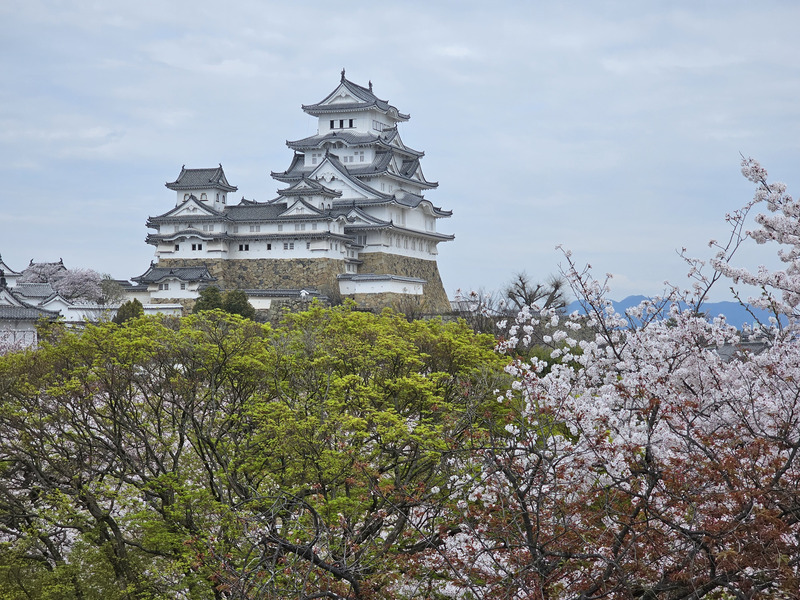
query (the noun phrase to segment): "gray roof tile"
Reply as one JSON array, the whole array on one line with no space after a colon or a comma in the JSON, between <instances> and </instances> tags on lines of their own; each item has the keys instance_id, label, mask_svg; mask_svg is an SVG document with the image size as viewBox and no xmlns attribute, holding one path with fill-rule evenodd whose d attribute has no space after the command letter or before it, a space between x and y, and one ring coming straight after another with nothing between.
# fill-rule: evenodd
<instances>
[{"instance_id":1,"label":"gray roof tile","mask_svg":"<svg viewBox=\"0 0 800 600\"><path fill-rule=\"evenodd\" d=\"M221 163L217 168L195 169L186 169L184 166L175 182L165 184L167 188L174 190L187 190L209 188L214 188L229 192L236 191L238 188L229 184L225 176Z\"/></svg>"}]
</instances>

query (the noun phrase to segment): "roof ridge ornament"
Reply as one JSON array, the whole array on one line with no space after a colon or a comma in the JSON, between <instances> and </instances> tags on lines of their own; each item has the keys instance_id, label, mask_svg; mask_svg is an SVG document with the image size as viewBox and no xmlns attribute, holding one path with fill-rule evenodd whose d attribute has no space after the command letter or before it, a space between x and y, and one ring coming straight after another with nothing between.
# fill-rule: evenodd
<instances>
[{"instance_id":1,"label":"roof ridge ornament","mask_svg":"<svg viewBox=\"0 0 800 600\"><path fill-rule=\"evenodd\" d=\"M341 72L341 82L344 82L345 80L345 68L343 68Z\"/></svg>"},{"instance_id":2,"label":"roof ridge ornament","mask_svg":"<svg viewBox=\"0 0 800 600\"><path fill-rule=\"evenodd\" d=\"M372 92L373 90L373 85L371 80L370 79L368 83L369 91Z\"/></svg>"}]
</instances>

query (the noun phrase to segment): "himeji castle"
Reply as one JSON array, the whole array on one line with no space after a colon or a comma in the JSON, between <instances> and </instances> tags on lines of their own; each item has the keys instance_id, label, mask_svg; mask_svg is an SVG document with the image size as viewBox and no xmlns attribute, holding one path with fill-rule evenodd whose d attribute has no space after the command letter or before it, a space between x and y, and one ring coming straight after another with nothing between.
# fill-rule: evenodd
<instances>
[{"instance_id":1,"label":"himeji castle","mask_svg":"<svg viewBox=\"0 0 800 600\"><path fill-rule=\"evenodd\" d=\"M295 152L287 169L270 173L282 186L271 201L233 200L237 187L230 184L221 165L213 168L182 168L177 178L165 186L176 193L176 207L146 222L153 231L146 240L155 247L155 259L148 271L135 279L153 300L195 298L201 286L213 284L225 289L243 289L253 298L300 293L350 297L365 307L385 306L403 297L417 297L425 312L446 312L450 306L437 269L438 243L452 240L454 236L438 232L438 221L453 214L434 205L423 194L439 185L426 179L421 168L423 152L404 145L397 126L411 117L373 94L371 81L366 88L347 80L343 69L338 86L320 102L302 106L303 111L319 121L316 135L286 143Z\"/></svg>"}]
</instances>

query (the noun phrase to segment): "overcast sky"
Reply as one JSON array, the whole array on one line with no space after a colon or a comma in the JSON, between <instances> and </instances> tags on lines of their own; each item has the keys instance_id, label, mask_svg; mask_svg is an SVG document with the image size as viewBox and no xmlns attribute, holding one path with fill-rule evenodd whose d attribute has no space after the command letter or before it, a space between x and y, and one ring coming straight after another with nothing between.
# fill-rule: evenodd
<instances>
[{"instance_id":1,"label":"overcast sky","mask_svg":"<svg viewBox=\"0 0 800 600\"><path fill-rule=\"evenodd\" d=\"M598 276L613 273L612 297L659 293L665 280L685 286L685 268L675 251L685 245L693 255L708 256L707 240L725 236L724 215L751 199L752 187L739 173L740 153L758 158L792 192L800 181L800 3L769 1L576 2L504 1L305 2L139 0L132 2L65 0L4 0L0 5L0 176L0 255L18 271L30 261L64 260L68 267L88 267L121 279L143 274L154 254L145 242L147 218L174 207L174 195L163 183L175 180L183 164L192 169L222 164L238 195L265 202L283 185L268 176L289 166L292 153L284 143L316 133L316 120L302 112L299 105L318 102L336 87L342 67L355 83L373 82L375 93L412 117L399 128L405 144L426 152L422 165L426 178L440 184L425 197L455 214L438 225L457 239L439 246L439 265L446 291L452 295L457 288L498 289L519 270L541 280L558 271L562 258L554 246L564 244L580 263L591 263ZM742 258L754 263L763 261L756 253Z\"/></svg>"}]
</instances>

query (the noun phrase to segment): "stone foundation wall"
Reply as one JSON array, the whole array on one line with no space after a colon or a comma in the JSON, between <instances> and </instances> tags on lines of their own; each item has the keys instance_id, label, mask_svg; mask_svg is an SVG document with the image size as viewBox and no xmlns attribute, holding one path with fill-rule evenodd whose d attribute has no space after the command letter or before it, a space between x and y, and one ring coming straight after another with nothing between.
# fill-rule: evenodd
<instances>
[{"instance_id":1,"label":"stone foundation wall","mask_svg":"<svg viewBox=\"0 0 800 600\"><path fill-rule=\"evenodd\" d=\"M300 289L305 288L319 290L334 302L340 297L337 276L343 272L344 265L341 261L323 258L313 259L178 259L168 258L159 260L158 267L207 266L212 275L217 278L217 285L223 289ZM436 262L422 259L378 253L361 254L364 263L359 268L359 273L392 274L420 278L426 280L422 297L390 293L376 294L354 294L353 299L363 308L378 309L388 305L403 310L403 306L413 310L418 305L421 312L428 314L439 314L450 312L449 300L443 287Z\"/></svg>"},{"instance_id":2,"label":"stone foundation wall","mask_svg":"<svg viewBox=\"0 0 800 600\"><path fill-rule=\"evenodd\" d=\"M324 258L314 259L225 259L204 260L194 259L160 259L158 267L199 266L206 265L213 276L218 279L217 284L221 289L316 289L329 296L338 295L338 284L337 275L343 272L343 262Z\"/></svg>"},{"instance_id":3,"label":"stone foundation wall","mask_svg":"<svg viewBox=\"0 0 800 600\"><path fill-rule=\"evenodd\" d=\"M440 314L450 312L449 300L443 286L436 261L427 260L397 255L378 253L365 253L360 256L364 263L359 266L359 273L389 274L420 278L426 280L422 297L422 311L427 314ZM409 303L404 295L390 294L378 294L374 296L400 296L396 299L390 297L392 301ZM394 304L390 303L382 304L385 306Z\"/></svg>"}]
</instances>

